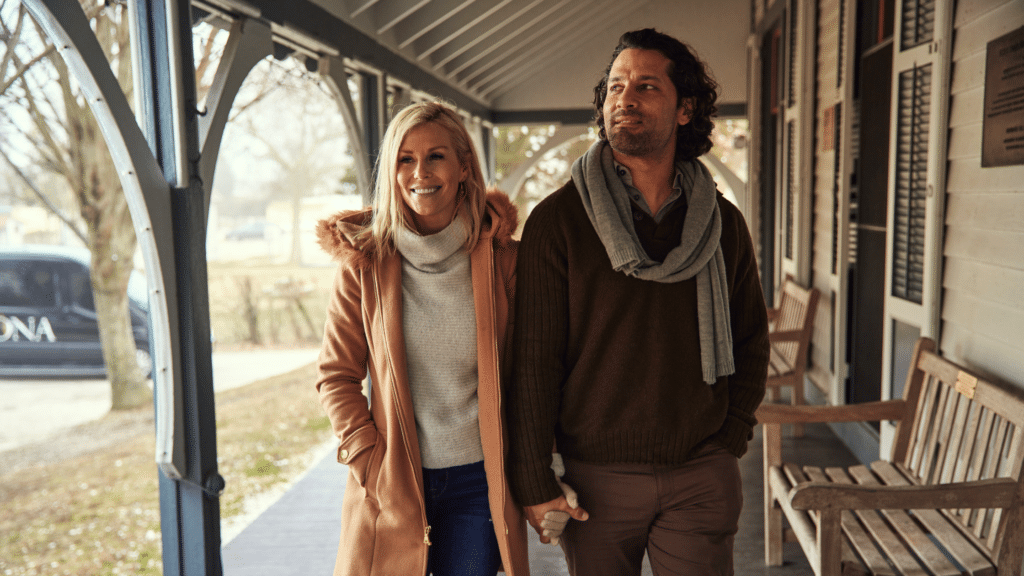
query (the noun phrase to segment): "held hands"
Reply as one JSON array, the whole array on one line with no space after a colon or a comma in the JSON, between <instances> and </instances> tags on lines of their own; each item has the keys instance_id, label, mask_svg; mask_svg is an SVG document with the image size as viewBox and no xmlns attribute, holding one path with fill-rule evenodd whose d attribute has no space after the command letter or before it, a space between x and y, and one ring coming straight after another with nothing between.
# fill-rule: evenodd
<instances>
[{"instance_id":1,"label":"held hands","mask_svg":"<svg viewBox=\"0 0 1024 576\"><path fill-rule=\"evenodd\" d=\"M541 543L559 544L560 536L570 518L580 521L585 521L589 516L587 512L579 507L577 494L573 489L560 480L564 473L564 467L560 454L555 453L553 457L552 468L556 476L556 481L564 494L551 501L538 505L525 507L527 520L540 536Z\"/></svg>"}]
</instances>

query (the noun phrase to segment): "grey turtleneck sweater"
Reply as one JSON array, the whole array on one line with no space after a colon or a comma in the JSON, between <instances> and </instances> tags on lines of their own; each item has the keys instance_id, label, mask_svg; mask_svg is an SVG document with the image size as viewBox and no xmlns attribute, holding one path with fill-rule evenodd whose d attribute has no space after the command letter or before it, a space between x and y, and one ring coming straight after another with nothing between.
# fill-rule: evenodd
<instances>
[{"instance_id":1,"label":"grey turtleneck sweater","mask_svg":"<svg viewBox=\"0 0 1024 576\"><path fill-rule=\"evenodd\" d=\"M407 229L397 233L396 245L402 257L403 323L409 379L422 461L424 468L444 468L483 461L478 419L476 326L469 255L463 248L467 235L466 225L462 218L455 218L447 228L433 235L421 236Z\"/></svg>"}]
</instances>

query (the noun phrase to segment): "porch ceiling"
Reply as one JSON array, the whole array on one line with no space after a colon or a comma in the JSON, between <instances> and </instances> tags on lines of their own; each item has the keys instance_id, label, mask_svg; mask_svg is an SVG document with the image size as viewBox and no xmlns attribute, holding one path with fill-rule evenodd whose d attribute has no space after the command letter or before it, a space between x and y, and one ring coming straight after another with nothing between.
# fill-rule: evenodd
<instances>
[{"instance_id":1,"label":"porch ceiling","mask_svg":"<svg viewBox=\"0 0 1024 576\"><path fill-rule=\"evenodd\" d=\"M237 14L245 8L271 22L276 33L337 49L337 54L375 67L412 86L446 98L492 119L548 111L586 110L592 103L592 89L603 71L621 32L650 26L688 42L709 63L722 88L719 102L742 105L746 99L746 43L750 20L748 0L290 0L207 0L196 3L219 6Z\"/></svg>"}]
</instances>

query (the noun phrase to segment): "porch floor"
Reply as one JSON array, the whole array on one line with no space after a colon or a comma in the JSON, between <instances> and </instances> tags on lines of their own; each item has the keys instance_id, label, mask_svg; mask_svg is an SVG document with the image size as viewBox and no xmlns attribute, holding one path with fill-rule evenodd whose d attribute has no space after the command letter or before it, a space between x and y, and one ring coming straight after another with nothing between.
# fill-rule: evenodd
<instances>
[{"instance_id":1,"label":"porch floor","mask_svg":"<svg viewBox=\"0 0 1024 576\"><path fill-rule=\"evenodd\" d=\"M328 575L332 573L338 543L341 496L347 476L346 467L337 463L329 453L285 493L222 548L224 576L295 576ZM813 573L797 543L787 543L784 552L785 565L778 567L764 566L763 539L763 481L760 427L757 427L748 452L740 461L745 500L734 551L736 576L764 576L809 575ZM806 425L805 437L798 439L787 437L784 441L784 457L789 460L835 466L856 464L856 458L824 424ZM532 576L567 576L566 566L559 548L542 544L530 530L530 559ZM643 576L652 575L645 558Z\"/></svg>"}]
</instances>

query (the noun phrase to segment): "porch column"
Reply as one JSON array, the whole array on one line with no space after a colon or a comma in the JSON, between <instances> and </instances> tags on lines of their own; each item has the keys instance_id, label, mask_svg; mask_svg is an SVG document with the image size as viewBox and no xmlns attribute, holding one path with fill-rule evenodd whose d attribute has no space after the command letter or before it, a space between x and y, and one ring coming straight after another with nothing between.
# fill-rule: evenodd
<instances>
[{"instance_id":1,"label":"porch column","mask_svg":"<svg viewBox=\"0 0 1024 576\"><path fill-rule=\"evenodd\" d=\"M143 128L170 189L171 241L177 273L173 280L178 296L178 305L170 311L170 323L179 336L179 359L173 370L180 374L180 392L172 408L157 411L158 422L168 416L173 418L172 435L177 458L161 466L159 479L164 575L221 576L219 496L225 484L217 469L216 441L206 254L205 248L208 195L203 186L197 119L194 64L189 0L132 0L136 73L141 82L138 96ZM210 141L215 126L212 122L205 133L207 143L219 141L219 135ZM221 93L228 93L226 82Z\"/></svg>"}]
</instances>

